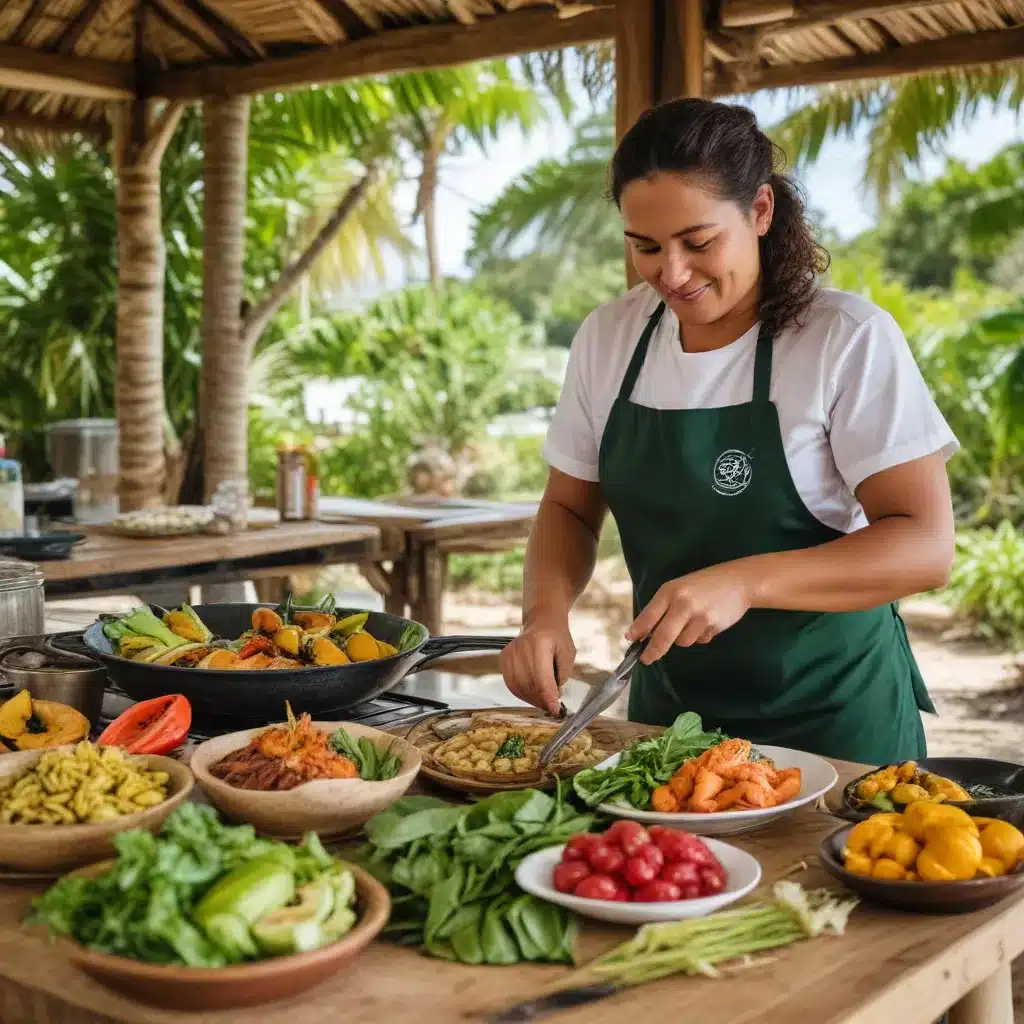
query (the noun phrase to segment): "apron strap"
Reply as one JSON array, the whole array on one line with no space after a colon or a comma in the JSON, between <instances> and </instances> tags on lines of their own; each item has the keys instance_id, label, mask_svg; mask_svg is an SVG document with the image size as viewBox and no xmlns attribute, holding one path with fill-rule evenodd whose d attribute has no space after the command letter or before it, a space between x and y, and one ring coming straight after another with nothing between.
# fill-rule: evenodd
<instances>
[{"instance_id":1,"label":"apron strap","mask_svg":"<svg viewBox=\"0 0 1024 1024\"><path fill-rule=\"evenodd\" d=\"M629 401L633 392L640 370L643 365L649 347L649 343L658 325L665 310L665 305L662 301L650 317L637 345L622 381L618 398Z\"/></svg>"},{"instance_id":2,"label":"apron strap","mask_svg":"<svg viewBox=\"0 0 1024 1024\"><path fill-rule=\"evenodd\" d=\"M773 336L761 326L756 344L752 402L757 403L770 403L770 391L772 367Z\"/></svg>"}]
</instances>

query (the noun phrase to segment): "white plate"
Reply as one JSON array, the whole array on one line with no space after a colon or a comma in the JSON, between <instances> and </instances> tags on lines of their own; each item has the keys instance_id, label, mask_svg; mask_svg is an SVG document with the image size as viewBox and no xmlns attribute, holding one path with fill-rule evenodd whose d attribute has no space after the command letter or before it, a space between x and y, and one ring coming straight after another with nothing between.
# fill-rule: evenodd
<instances>
[{"instance_id":1,"label":"white plate","mask_svg":"<svg viewBox=\"0 0 1024 1024\"><path fill-rule=\"evenodd\" d=\"M797 796L786 803L773 808L729 811L714 813L683 812L669 813L641 810L615 803L600 803L598 809L609 815L637 820L647 825L656 824L679 828L703 836L729 836L748 832L785 816L803 806L816 800L832 789L838 780L838 774L829 762L814 754L777 746L756 744L757 749L772 760L779 769L797 767L802 771L802 786ZM619 762L621 752L594 766L598 769L611 768Z\"/></svg>"},{"instance_id":2,"label":"white plate","mask_svg":"<svg viewBox=\"0 0 1024 1024\"><path fill-rule=\"evenodd\" d=\"M580 915L609 922L635 926L655 922L671 921L704 916L735 902L755 889L761 879L761 869L757 860L746 852L720 841L709 839L705 843L726 870L726 888L715 896L668 902L620 902L583 898L556 890L552 883L553 869L560 862L564 845L544 849L531 854L521 862L515 873L516 883L526 892L539 898L562 906Z\"/></svg>"}]
</instances>

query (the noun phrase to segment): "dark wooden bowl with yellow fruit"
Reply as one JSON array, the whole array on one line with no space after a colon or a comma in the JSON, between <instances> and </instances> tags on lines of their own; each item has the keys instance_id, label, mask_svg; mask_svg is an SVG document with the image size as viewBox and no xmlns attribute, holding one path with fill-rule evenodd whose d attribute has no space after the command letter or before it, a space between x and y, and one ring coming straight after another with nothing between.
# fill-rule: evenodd
<instances>
[{"instance_id":1,"label":"dark wooden bowl with yellow fruit","mask_svg":"<svg viewBox=\"0 0 1024 1024\"><path fill-rule=\"evenodd\" d=\"M823 839L819 852L821 867L866 900L916 912L959 913L987 907L1020 890L1024 883L1024 835L1017 827L1002 819L972 816L950 804L916 801L900 812L879 811L853 826L845 826Z\"/></svg>"},{"instance_id":2,"label":"dark wooden bowl with yellow fruit","mask_svg":"<svg viewBox=\"0 0 1024 1024\"><path fill-rule=\"evenodd\" d=\"M841 805L833 811L839 817L856 824L880 812L899 812L912 803L922 800L959 807L972 815L1003 820L1024 829L1024 765L996 759L977 757L936 757L881 766L848 783L843 792Z\"/></svg>"}]
</instances>

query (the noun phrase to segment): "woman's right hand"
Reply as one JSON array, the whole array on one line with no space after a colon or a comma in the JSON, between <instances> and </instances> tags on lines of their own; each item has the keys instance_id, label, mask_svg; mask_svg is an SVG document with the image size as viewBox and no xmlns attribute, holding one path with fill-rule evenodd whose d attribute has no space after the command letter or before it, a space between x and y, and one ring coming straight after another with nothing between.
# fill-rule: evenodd
<instances>
[{"instance_id":1,"label":"woman's right hand","mask_svg":"<svg viewBox=\"0 0 1024 1024\"><path fill-rule=\"evenodd\" d=\"M576 655L576 649L569 630L568 616L528 623L520 633L501 653L500 666L506 686L513 695L540 709L555 715L559 713L561 704L560 689L570 677Z\"/></svg>"}]
</instances>

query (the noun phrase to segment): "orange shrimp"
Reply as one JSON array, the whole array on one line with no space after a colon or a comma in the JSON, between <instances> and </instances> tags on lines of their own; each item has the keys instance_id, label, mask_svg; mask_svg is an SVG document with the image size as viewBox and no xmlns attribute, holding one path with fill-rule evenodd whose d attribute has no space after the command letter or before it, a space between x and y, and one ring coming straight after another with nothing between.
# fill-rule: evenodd
<instances>
[{"instance_id":1,"label":"orange shrimp","mask_svg":"<svg viewBox=\"0 0 1024 1024\"><path fill-rule=\"evenodd\" d=\"M764 808L774 806L775 802L774 793L767 784L760 784L754 781L740 781L734 786L722 793L715 802L715 811L723 811L730 808L737 809Z\"/></svg>"},{"instance_id":2,"label":"orange shrimp","mask_svg":"<svg viewBox=\"0 0 1024 1024\"><path fill-rule=\"evenodd\" d=\"M725 786L725 780L714 772L706 768L700 768L696 776L693 793L687 806L690 811L708 813L716 810L715 798Z\"/></svg>"},{"instance_id":3,"label":"orange shrimp","mask_svg":"<svg viewBox=\"0 0 1024 1024\"><path fill-rule=\"evenodd\" d=\"M777 773L767 765L760 762L747 762L722 766L715 770L724 778L733 782L750 781L754 782L765 781L772 784Z\"/></svg>"},{"instance_id":4,"label":"orange shrimp","mask_svg":"<svg viewBox=\"0 0 1024 1024\"><path fill-rule=\"evenodd\" d=\"M743 739L727 739L704 752L699 759L701 766L716 772L721 767L743 763L749 760L752 747L751 741Z\"/></svg>"},{"instance_id":5,"label":"orange shrimp","mask_svg":"<svg viewBox=\"0 0 1024 1024\"><path fill-rule=\"evenodd\" d=\"M781 804L793 799L799 794L802 784L802 774L800 768L790 768L779 771L777 780L774 785L773 790L777 804Z\"/></svg>"},{"instance_id":6,"label":"orange shrimp","mask_svg":"<svg viewBox=\"0 0 1024 1024\"><path fill-rule=\"evenodd\" d=\"M668 784L678 801L685 802L692 795L695 777L699 767L697 759L691 759L683 764L670 779Z\"/></svg>"},{"instance_id":7,"label":"orange shrimp","mask_svg":"<svg viewBox=\"0 0 1024 1024\"><path fill-rule=\"evenodd\" d=\"M680 803L675 794L668 784L657 787L652 793L651 798L651 805L653 810L664 813L674 813L680 811Z\"/></svg>"}]
</instances>

